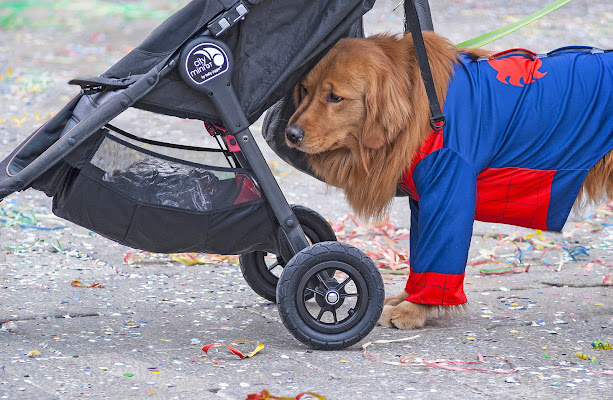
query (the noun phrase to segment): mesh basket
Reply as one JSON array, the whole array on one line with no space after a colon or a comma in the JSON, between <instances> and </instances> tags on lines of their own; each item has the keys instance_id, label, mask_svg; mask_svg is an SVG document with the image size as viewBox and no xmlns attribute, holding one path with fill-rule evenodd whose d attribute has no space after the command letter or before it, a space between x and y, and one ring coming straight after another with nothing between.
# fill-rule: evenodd
<instances>
[{"instance_id":1,"label":"mesh basket","mask_svg":"<svg viewBox=\"0 0 613 400\"><path fill-rule=\"evenodd\" d=\"M66 158L71 165L54 197L53 210L55 214L117 242L131 247L160 253L199 252L226 254L241 254L256 250L273 251L276 246L275 225L266 205L248 170L230 167L225 151L164 143L138 138L118 130L112 132L105 130L89 149L80 149L75 154L85 154L80 160Z\"/></svg>"}]
</instances>

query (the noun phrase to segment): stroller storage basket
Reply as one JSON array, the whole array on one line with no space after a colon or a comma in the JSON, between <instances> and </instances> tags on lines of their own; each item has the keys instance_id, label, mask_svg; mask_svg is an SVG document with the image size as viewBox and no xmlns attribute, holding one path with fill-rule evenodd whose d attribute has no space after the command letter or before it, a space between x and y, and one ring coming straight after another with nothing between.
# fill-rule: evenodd
<instances>
[{"instance_id":1,"label":"stroller storage basket","mask_svg":"<svg viewBox=\"0 0 613 400\"><path fill-rule=\"evenodd\" d=\"M65 160L71 164L53 200L53 213L119 243L135 248L161 253L198 252L226 254L241 254L257 250L272 251L276 246L275 227L265 202L246 169L220 167L228 164L224 151L219 150L177 145L141 139L116 129L103 129L96 141L87 141L82 145L92 148L76 150L78 154L85 154L84 158L77 161L71 156Z\"/></svg>"}]
</instances>

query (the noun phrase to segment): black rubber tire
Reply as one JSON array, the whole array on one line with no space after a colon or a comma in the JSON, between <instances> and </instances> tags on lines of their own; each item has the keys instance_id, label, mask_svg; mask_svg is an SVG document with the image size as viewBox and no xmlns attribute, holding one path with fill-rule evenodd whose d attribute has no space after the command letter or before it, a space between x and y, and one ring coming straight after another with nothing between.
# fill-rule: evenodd
<instances>
[{"instance_id":1,"label":"black rubber tire","mask_svg":"<svg viewBox=\"0 0 613 400\"><path fill-rule=\"evenodd\" d=\"M264 298L272 302L276 302L276 288L279 277L274 274L265 260L269 253L262 251L256 251L239 256L239 261L242 274L248 285L258 294ZM326 241L336 241L337 239L333 229L325 218L315 211L307 207L299 205L292 205L291 207L303 230L310 243L316 243ZM276 255L278 266L284 269L286 262L280 255Z\"/></svg>"},{"instance_id":2,"label":"black rubber tire","mask_svg":"<svg viewBox=\"0 0 613 400\"><path fill-rule=\"evenodd\" d=\"M296 339L317 349L332 350L340 349L353 345L367 336L375 326L382 313L385 295L383 280L374 262L360 250L350 245L338 242L322 242L313 245L296 254L287 264L282 273L277 286L277 303L280 316L283 323ZM330 277L319 286L313 300L309 301L305 294L315 291L307 284L323 272ZM346 318L337 320L337 312L342 306L349 307ZM321 319L328 311L334 316L332 324ZM336 278L335 271L340 271L348 277L340 283ZM325 302L331 292L338 300L335 305ZM343 302L352 297L356 298L354 308ZM351 285L356 288L355 293L346 293L344 289ZM317 317L311 313L308 308L315 309L320 308Z\"/></svg>"}]
</instances>

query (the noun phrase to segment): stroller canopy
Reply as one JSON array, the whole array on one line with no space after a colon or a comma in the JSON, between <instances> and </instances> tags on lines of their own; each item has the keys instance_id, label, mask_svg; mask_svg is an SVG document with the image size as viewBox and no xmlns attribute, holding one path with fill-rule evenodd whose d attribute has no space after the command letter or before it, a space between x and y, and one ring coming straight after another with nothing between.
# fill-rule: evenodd
<instances>
[{"instance_id":1,"label":"stroller canopy","mask_svg":"<svg viewBox=\"0 0 613 400\"><path fill-rule=\"evenodd\" d=\"M293 86L326 52L339 38L347 34L354 23L373 6L375 0L298 0L286 1L264 0L242 0L249 8L249 12L242 21L221 34L220 38L232 49L235 60L233 84L242 107L250 123L258 119L261 114L290 90ZM167 20L155 30L138 46L103 74L97 81L113 86L120 82L129 82L167 60L186 42L196 34L206 29L206 25L217 15L236 4L235 0L194 0ZM173 116L220 122L216 109L206 96L191 89L183 83L175 69L170 76L136 103L134 107Z\"/></svg>"}]
</instances>

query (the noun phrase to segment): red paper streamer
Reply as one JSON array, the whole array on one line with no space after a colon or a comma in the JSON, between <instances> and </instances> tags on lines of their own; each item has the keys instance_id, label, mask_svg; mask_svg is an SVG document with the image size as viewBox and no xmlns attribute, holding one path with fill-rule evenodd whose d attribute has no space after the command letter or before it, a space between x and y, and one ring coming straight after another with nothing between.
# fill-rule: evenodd
<instances>
[{"instance_id":1,"label":"red paper streamer","mask_svg":"<svg viewBox=\"0 0 613 400\"><path fill-rule=\"evenodd\" d=\"M203 351L208 354L208 351L213 347L221 346L223 347L227 347L232 353L236 355L241 359L245 358L249 358L253 356L265 347L262 343L259 343L254 351L248 354L244 354L237 349L231 346L224 344L216 343L212 343L201 347ZM236 341L236 343L240 343L253 342L248 340L243 340L239 341Z\"/></svg>"},{"instance_id":2,"label":"red paper streamer","mask_svg":"<svg viewBox=\"0 0 613 400\"><path fill-rule=\"evenodd\" d=\"M80 280L74 280L71 282L71 286L73 287L84 288L103 288L105 287L101 284L97 282L94 282L90 285L88 285L82 284Z\"/></svg>"},{"instance_id":3,"label":"red paper streamer","mask_svg":"<svg viewBox=\"0 0 613 400\"><path fill-rule=\"evenodd\" d=\"M320 395L310 392L304 392L299 394L295 397L282 397L272 396L267 390L263 390L259 393L249 394L246 399L247 400L300 400L304 395L309 395L318 399L323 400L327 400L326 398Z\"/></svg>"}]
</instances>

